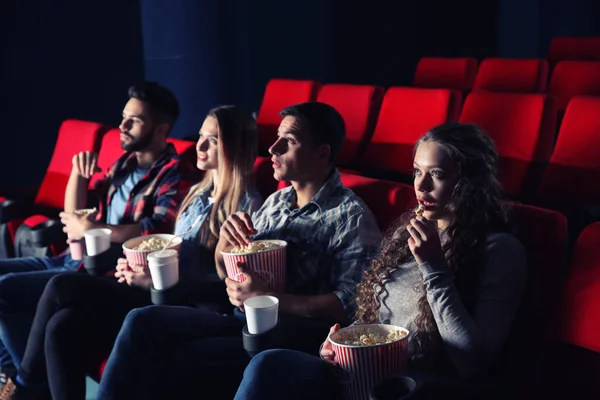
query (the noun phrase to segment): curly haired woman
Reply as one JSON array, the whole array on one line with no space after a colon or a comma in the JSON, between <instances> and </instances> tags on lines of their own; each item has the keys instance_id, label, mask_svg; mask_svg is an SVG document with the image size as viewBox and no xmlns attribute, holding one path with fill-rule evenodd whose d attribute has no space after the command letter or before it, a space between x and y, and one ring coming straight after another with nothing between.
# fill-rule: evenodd
<instances>
[{"instance_id":1,"label":"curly haired woman","mask_svg":"<svg viewBox=\"0 0 600 400\"><path fill-rule=\"evenodd\" d=\"M484 377L494 363L508 336L526 285L526 253L520 241L512 235L507 212L501 200L501 187L497 175L498 156L493 141L477 126L452 123L435 127L416 142L414 156L414 186L419 208L404 215L388 233L382 243L380 253L366 271L358 288L356 324L381 323L403 326L409 330L409 370L434 372L441 375L462 378ZM287 350L268 350L256 356L246 370L244 379L237 393L236 400L295 398L328 399L342 398L342 394L335 378L335 355L327 339L321 349L321 358ZM340 326L336 324L330 332L338 330Z\"/></svg>"}]
</instances>

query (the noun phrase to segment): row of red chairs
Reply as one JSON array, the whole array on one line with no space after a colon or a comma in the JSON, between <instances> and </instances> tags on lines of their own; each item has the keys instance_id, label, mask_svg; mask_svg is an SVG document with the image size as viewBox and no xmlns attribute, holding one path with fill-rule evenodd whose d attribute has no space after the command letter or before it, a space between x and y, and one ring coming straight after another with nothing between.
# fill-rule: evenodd
<instances>
[{"instance_id":1,"label":"row of red chairs","mask_svg":"<svg viewBox=\"0 0 600 400\"><path fill-rule=\"evenodd\" d=\"M16 201L5 195L0 195L0 258L15 257L14 240L18 228L22 223L33 228L57 216L64 206L64 196L67 183L71 172L73 155L83 151L91 151L98 152L98 164L105 172L123 153L120 142L120 133L119 129L93 122L74 120L66 120L61 125L50 163L34 198L31 202ZM168 141L174 145L178 153L188 162L195 164L196 157L194 143L186 140L169 138ZM56 254L65 249L65 243L56 243L48 250L52 254ZM90 180L89 187L92 188L96 180L101 178L101 174L97 174Z\"/></svg>"},{"instance_id":2,"label":"row of red chairs","mask_svg":"<svg viewBox=\"0 0 600 400\"><path fill-rule=\"evenodd\" d=\"M540 59L516 59L490 58L483 60L478 67L476 58L448 58L428 57L420 60L417 66L414 79L414 86L428 88L445 88L457 90L462 92L477 91L507 92L516 93L548 93L557 98L559 111L564 111L569 100L576 95L600 95L600 61L565 61L559 62L550 75L548 61Z\"/></svg>"},{"instance_id":3,"label":"row of red chairs","mask_svg":"<svg viewBox=\"0 0 600 400\"><path fill-rule=\"evenodd\" d=\"M565 211L575 204L600 204L600 187L586 184L600 169L600 159L594 155L600 150L600 97L576 96L570 102L557 134L557 103L551 95L543 94L473 92L468 95L461 110L459 96L454 90L396 87L390 88L384 93L380 87L364 85L327 84L319 88L315 82L274 79L269 82L258 117L260 142L263 153L274 140L280 118L277 113L286 106L303 101L316 100L330 104L340 112L346 122L347 136L338 160L338 165L355 173L394 180L405 181L412 171L412 145L425 132L436 125L451 121L476 124L485 129L496 142L501 159L500 175L507 194L515 198Z\"/></svg>"}]
</instances>

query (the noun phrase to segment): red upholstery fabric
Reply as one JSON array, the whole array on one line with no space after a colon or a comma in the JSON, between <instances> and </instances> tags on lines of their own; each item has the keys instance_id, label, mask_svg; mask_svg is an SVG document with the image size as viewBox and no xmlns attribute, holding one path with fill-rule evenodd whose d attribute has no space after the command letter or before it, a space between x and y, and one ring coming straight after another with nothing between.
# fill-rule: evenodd
<instances>
[{"instance_id":1,"label":"red upholstery fabric","mask_svg":"<svg viewBox=\"0 0 600 400\"><path fill-rule=\"evenodd\" d=\"M472 90L477 70L477 60L474 58L454 58L432 57L424 57L419 60L414 77L414 86L424 88L437 88L457 90L463 92Z\"/></svg>"},{"instance_id":2,"label":"red upholstery fabric","mask_svg":"<svg viewBox=\"0 0 600 400\"><path fill-rule=\"evenodd\" d=\"M372 135L375 124L381 103L384 90L380 87L364 85L328 84L322 87L319 92L317 97L317 101L331 105L341 114L345 122L346 130L346 138L337 160L338 165L352 167L356 167L366 144Z\"/></svg>"},{"instance_id":3,"label":"red upholstery fabric","mask_svg":"<svg viewBox=\"0 0 600 400\"><path fill-rule=\"evenodd\" d=\"M281 79L271 79L267 85L257 117L257 121L259 133L258 148L260 152L264 152L274 143L277 133L277 129L281 119L278 115L282 109L288 106L308 101L311 101L315 99L319 84L314 81L293 80Z\"/></svg>"},{"instance_id":4,"label":"red upholstery fabric","mask_svg":"<svg viewBox=\"0 0 600 400\"><path fill-rule=\"evenodd\" d=\"M347 174L341 174L341 179L345 186L354 191L369 207L373 213L382 232L386 230L405 212L415 205L416 201L414 190L412 186L400 183L369 178L357 175Z\"/></svg>"},{"instance_id":5,"label":"red upholstery fabric","mask_svg":"<svg viewBox=\"0 0 600 400\"><path fill-rule=\"evenodd\" d=\"M552 39L550 45L547 59L552 63L556 63L560 61L567 60L592 61L600 61L600 37L557 37Z\"/></svg>"},{"instance_id":6,"label":"red upholstery fabric","mask_svg":"<svg viewBox=\"0 0 600 400\"><path fill-rule=\"evenodd\" d=\"M542 378L539 361L542 355L548 351L548 344L545 338L550 322L555 313L565 257L567 234L567 220L561 213L536 207L518 204L513 204L512 216L517 229L517 234L526 249L528 260L527 285L521 302L521 306L514 320L510 335L503 350L499 355L495 368L498 379L503 380L509 385L514 385L519 388L510 398L521 399L538 398L530 395L539 392L530 388Z\"/></svg>"},{"instance_id":7,"label":"red upholstery fabric","mask_svg":"<svg viewBox=\"0 0 600 400\"><path fill-rule=\"evenodd\" d=\"M548 93L556 97L559 111L564 111L572 97L579 95L585 95L600 96L600 62L565 61L559 63L555 68L552 75L548 89Z\"/></svg>"},{"instance_id":8,"label":"red upholstery fabric","mask_svg":"<svg viewBox=\"0 0 600 400\"><path fill-rule=\"evenodd\" d=\"M546 89L548 77L548 62L540 59L514 59L488 58L481 62L473 88L474 91L508 92L513 93L543 93Z\"/></svg>"},{"instance_id":9,"label":"red upholstery fabric","mask_svg":"<svg viewBox=\"0 0 600 400\"><path fill-rule=\"evenodd\" d=\"M32 228L39 224L47 221L51 219L50 218L46 216L37 214L29 217L24 220L23 224L24 224L29 227Z\"/></svg>"},{"instance_id":10,"label":"red upholstery fabric","mask_svg":"<svg viewBox=\"0 0 600 400\"><path fill-rule=\"evenodd\" d=\"M544 203L565 211L571 206L577 204L600 204L600 187L597 183L600 170L600 98L596 97L583 96L573 98L567 108L551 158L537 193Z\"/></svg>"},{"instance_id":11,"label":"red upholstery fabric","mask_svg":"<svg viewBox=\"0 0 600 400\"><path fill-rule=\"evenodd\" d=\"M506 192L511 195L517 195L528 192L533 191L541 177L543 164L549 160L552 150L555 135L556 113L555 104L552 98L546 95L538 94L517 94L507 93L473 92L466 99L459 122L466 123L473 123L482 127L495 141L500 158L500 178Z\"/></svg>"},{"instance_id":12,"label":"red upholstery fabric","mask_svg":"<svg viewBox=\"0 0 600 400\"><path fill-rule=\"evenodd\" d=\"M363 163L365 169L376 169L392 171L404 174L410 174L413 164L412 153L415 141L423 135L430 129L438 125L450 121L457 119L460 101L453 90L445 89L423 89L415 88L395 87L389 89L385 95L373 137L367 147Z\"/></svg>"},{"instance_id":13,"label":"red upholstery fabric","mask_svg":"<svg viewBox=\"0 0 600 400\"><path fill-rule=\"evenodd\" d=\"M531 312L538 316L549 317L554 311L557 300L556 294L560 289L562 272L566 254L567 232L567 221L565 216L558 212L528 205L512 203L512 213L519 237L524 245L528 255L530 289L523 301Z\"/></svg>"},{"instance_id":14,"label":"red upholstery fabric","mask_svg":"<svg viewBox=\"0 0 600 400\"><path fill-rule=\"evenodd\" d=\"M98 165L104 173L108 173L111 166L117 161L120 156L124 154L124 150L122 149L120 139L120 130L117 128L113 128L106 133L103 137L101 146L98 155ZM92 188L97 180L102 179L103 175L99 173L94 175L90 180L88 187Z\"/></svg>"},{"instance_id":15,"label":"red upholstery fabric","mask_svg":"<svg viewBox=\"0 0 600 400\"><path fill-rule=\"evenodd\" d=\"M167 138L167 142L173 144L178 155L179 155L187 161L195 165L197 158L195 148L196 143L189 140L186 140L174 138Z\"/></svg>"},{"instance_id":16,"label":"red upholstery fabric","mask_svg":"<svg viewBox=\"0 0 600 400\"><path fill-rule=\"evenodd\" d=\"M588 226L579 237L576 244L573 257L557 315L557 324L551 332L557 339L598 352L600 352L600 253L600 223L595 223Z\"/></svg>"},{"instance_id":17,"label":"red upholstery fabric","mask_svg":"<svg viewBox=\"0 0 600 400\"><path fill-rule=\"evenodd\" d=\"M109 128L101 124L91 122L75 120L66 120L61 125L51 161L40 187L35 200L36 204L55 208L62 209L64 205L64 194L72 166L72 156L82 151L97 151L100 144L101 137Z\"/></svg>"},{"instance_id":18,"label":"red upholstery fabric","mask_svg":"<svg viewBox=\"0 0 600 400\"><path fill-rule=\"evenodd\" d=\"M256 186L258 191L264 199L277 190L278 181L273 177L273 172L272 162L269 157L257 157L254 164L254 170L256 182Z\"/></svg>"}]
</instances>

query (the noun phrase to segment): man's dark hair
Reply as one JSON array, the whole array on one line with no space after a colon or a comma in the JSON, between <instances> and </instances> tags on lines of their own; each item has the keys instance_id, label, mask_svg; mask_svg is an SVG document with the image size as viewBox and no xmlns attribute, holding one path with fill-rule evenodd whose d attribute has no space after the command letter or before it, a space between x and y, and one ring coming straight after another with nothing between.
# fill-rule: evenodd
<instances>
[{"instance_id":1,"label":"man's dark hair","mask_svg":"<svg viewBox=\"0 0 600 400\"><path fill-rule=\"evenodd\" d=\"M160 123L169 123L171 130L179 116L179 104L177 99L171 90L155 82L147 81L131 86L128 91L129 98L135 98L149 105L154 121Z\"/></svg>"},{"instance_id":2,"label":"man's dark hair","mask_svg":"<svg viewBox=\"0 0 600 400\"><path fill-rule=\"evenodd\" d=\"M300 119L305 125L313 140L316 145L327 144L330 148L330 154L329 161L332 165L338 156L345 139L345 123L342 117L335 108L327 104L319 102L306 102L287 107L280 112L281 117L291 116Z\"/></svg>"}]
</instances>

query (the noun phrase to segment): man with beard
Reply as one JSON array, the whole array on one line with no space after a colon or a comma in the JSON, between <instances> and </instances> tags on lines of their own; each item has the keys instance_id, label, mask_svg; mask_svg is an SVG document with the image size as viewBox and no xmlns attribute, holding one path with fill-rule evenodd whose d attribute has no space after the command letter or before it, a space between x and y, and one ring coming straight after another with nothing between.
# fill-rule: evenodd
<instances>
[{"instance_id":1,"label":"man with beard","mask_svg":"<svg viewBox=\"0 0 600 400\"><path fill-rule=\"evenodd\" d=\"M69 241L82 239L86 231L97 228L110 228L112 243L121 243L130 238L147 234L173 231L179 205L185 196L190 185L187 165L179 159L173 145L165 141L179 115L178 101L170 90L154 82L145 82L129 88L129 100L124 107L122 121L119 127L121 131L121 145L125 152L109 170L105 177L95 184L93 190L88 191L89 179L96 173L100 172L96 153L84 152L74 155L72 161L73 165L65 196L65 210L59 214ZM70 253L55 257L37 258L32 257L0 260L0 359L7 360L1 365L3 377L10 375L19 365L25 349L37 303L47 282L56 274L75 272L82 262L71 259ZM73 211L87 207L89 194L97 197L98 212L87 216L78 215Z\"/></svg>"}]
</instances>

